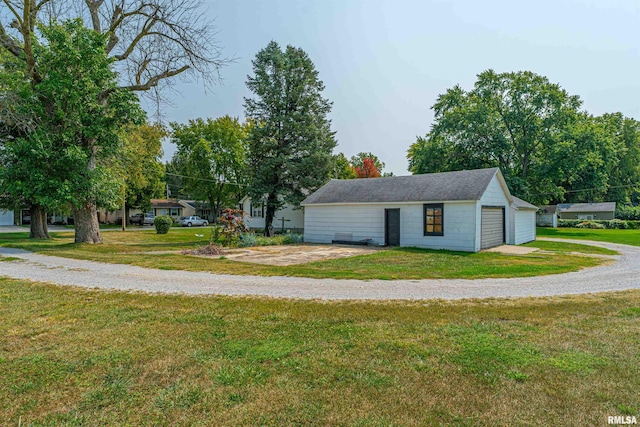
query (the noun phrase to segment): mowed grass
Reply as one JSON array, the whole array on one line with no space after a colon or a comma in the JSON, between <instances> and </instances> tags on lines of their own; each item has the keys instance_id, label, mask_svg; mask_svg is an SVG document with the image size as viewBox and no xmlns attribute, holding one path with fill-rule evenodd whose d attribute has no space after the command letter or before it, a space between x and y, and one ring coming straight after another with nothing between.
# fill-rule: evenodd
<instances>
[{"instance_id":1,"label":"mowed grass","mask_svg":"<svg viewBox=\"0 0 640 427\"><path fill-rule=\"evenodd\" d=\"M608 415L638 415L640 408L640 291L552 298L450 302L309 302L255 298L164 296L95 291L0 279L0 425L47 426L159 425L176 426L208 425L327 426L451 425L606 425Z\"/></svg>"},{"instance_id":2,"label":"mowed grass","mask_svg":"<svg viewBox=\"0 0 640 427\"><path fill-rule=\"evenodd\" d=\"M611 255L617 252L591 246L548 242L535 242L531 245L545 250L525 255L509 255L488 252L474 253L429 250L414 248L396 248L348 258L334 259L285 267L253 264L229 260L222 257L198 257L168 252L208 244L208 229L172 229L167 235L157 235L152 231L106 232L102 234L105 243L100 245L74 244L72 233L52 233L53 238L46 241L29 240L24 233L0 235L0 244L57 256L162 269L211 272L215 273L270 276L274 275L345 279L407 279L517 277L564 273L602 264L606 259L588 256L576 256L575 252L585 255Z\"/></svg>"},{"instance_id":3,"label":"mowed grass","mask_svg":"<svg viewBox=\"0 0 640 427\"><path fill-rule=\"evenodd\" d=\"M539 227L537 230L538 237L549 237L570 239L589 240L640 246L640 230L620 229L590 229L568 228L555 228Z\"/></svg>"}]
</instances>

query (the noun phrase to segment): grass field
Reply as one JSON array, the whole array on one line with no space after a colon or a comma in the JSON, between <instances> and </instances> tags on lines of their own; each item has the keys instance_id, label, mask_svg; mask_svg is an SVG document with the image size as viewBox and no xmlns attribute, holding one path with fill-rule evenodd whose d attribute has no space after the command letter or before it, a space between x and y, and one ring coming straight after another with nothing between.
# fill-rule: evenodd
<instances>
[{"instance_id":1,"label":"grass field","mask_svg":"<svg viewBox=\"0 0 640 427\"><path fill-rule=\"evenodd\" d=\"M607 255L616 252L591 246L539 241L531 245L545 250L526 255L505 255L497 253L472 253L428 250L413 248L397 248L354 257L329 260L285 267L250 264L216 257L208 258L188 256L177 253L154 253L152 252L175 251L208 243L208 229L172 229L168 235L158 235L151 231L108 232L102 233L105 243L100 245L74 244L72 233L52 233L53 238L46 241L29 240L24 233L0 234L0 245L16 247L51 255L113 263L129 264L143 267L234 274L303 276L317 278L376 279L475 278L500 277L521 277L569 272L598 265L607 261L601 258L586 256L576 256L572 253Z\"/></svg>"},{"instance_id":2,"label":"grass field","mask_svg":"<svg viewBox=\"0 0 640 427\"><path fill-rule=\"evenodd\" d=\"M542 227L537 229L537 233L538 237L548 237L587 240L601 241L613 243L618 243L637 246L640 246L640 230L603 229L590 229L568 228L552 228Z\"/></svg>"},{"instance_id":3,"label":"grass field","mask_svg":"<svg viewBox=\"0 0 640 427\"><path fill-rule=\"evenodd\" d=\"M606 425L607 415L638 415L640 408L640 291L584 296L466 302L365 303L349 302L332 303L246 298L165 296L95 291L0 279L0 425L47 426L161 425L174 426L209 425L327 426L452 425Z\"/></svg>"}]
</instances>

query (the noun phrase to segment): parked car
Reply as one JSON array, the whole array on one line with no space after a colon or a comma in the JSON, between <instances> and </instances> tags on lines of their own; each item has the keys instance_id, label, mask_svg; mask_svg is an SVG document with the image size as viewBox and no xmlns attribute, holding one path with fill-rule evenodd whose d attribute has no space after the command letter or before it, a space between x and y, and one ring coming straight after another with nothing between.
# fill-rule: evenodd
<instances>
[{"instance_id":1,"label":"parked car","mask_svg":"<svg viewBox=\"0 0 640 427\"><path fill-rule=\"evenodd\" d=\"M188 227L195 226L206 226L208 225L208 221L199 217L200 216L184 216L186 217L181 217L178 222L179 225Z\"/></svg>"},{"instance_id":2,"label":"parked car","mask_svg":"<svg viewBox=\"0 0 640 427\"><path fill-rule=\"evenodd\" d=\"M147 214L138 213L133 215L129 218L129 224L148 225L153 225L155 216L152 214L147 213Z\"/></svg>"}]
</instances>

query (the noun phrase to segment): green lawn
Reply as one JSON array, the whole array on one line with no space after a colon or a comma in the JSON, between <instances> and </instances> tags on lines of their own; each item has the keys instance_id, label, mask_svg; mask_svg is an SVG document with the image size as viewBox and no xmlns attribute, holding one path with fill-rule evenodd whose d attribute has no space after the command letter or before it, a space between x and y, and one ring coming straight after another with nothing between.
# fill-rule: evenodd
<instances>
[{"instance_id":1,"label":"green lawn","mask_svg":"<svg viewBox=\"0 0 640 427\"><path fill-rule=\"evenodd\" d=\"M553 228L541 227L537 229L537 237L548 237L587 240L601 241L613 243L618 243L637 246L640 246L640 230L601 229L558 228Z\"/></svg>"},{"instance_id":2,"label":"green lawn","mask_svg":"<svg viewBox=\"0 0 640 427\"><path fill-rule=\"evenodd\" d=\"M640 291L581 296L468 302L381 302L377 303L298 301L250 298L166 296L84 290L0 278L0 425L47 426L161 425L174 426L213 425L332 426L445 425L606 425L607 415L638 415L640 408Z\"/></svg>"},{"instance_id":3,"label":"green lawn","mask_svg":"<svg viewBox=\"0 0 640 427\"><path fill-rule=\"evenodd\" d=\"M527 255L506 255L495 253L472 253L405 248L385 250L371 254L284 267L251 264L223 259L219 257L207 258L188 256L177 253L148 253L153 252L174 251L208 243L209 229L194 229L173 229L167 235L158 235L151 231L106 232L102 234L106 243L98 245L74 244L72 233L52 233L53 238L47 241L35 241L28 239L24 233L0 234L0 245L22 248L42 253L66 257L155 268L235 274L303 276L317 278L373 279L476 278L499 277L520 277L569 272L602 264L606 259L587 256L574 256L574 251L586 254L615 254L615 252L590 246L537 241L532 245L545 250Z\"/></svg>"}]
</instances>

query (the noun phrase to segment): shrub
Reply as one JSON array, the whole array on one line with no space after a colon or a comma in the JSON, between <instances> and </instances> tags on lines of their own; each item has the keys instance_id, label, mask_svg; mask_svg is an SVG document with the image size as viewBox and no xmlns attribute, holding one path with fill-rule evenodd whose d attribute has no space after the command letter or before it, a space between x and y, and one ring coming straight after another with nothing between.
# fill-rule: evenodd
<instances>
[{"instance_id":1,"label":"shrub","mask_svg":"<svg viewBox=\"0 0 640 427\"><path fill-rule=\"evenodd\" d=\"M242 210L234 209L225 209L218 220L222 228L221 232L222 236L222 241L225 246L234 246L238 244L241 234L247 232L248 228L244 221L245 214Z\"/></svg>"},{"instance_id":2,"label":"shrub","mask_svg":"<svg viewBox=\"0 0 640 427\"><path fill-rule=\"evenodd\" d=\"M249 232L250 233L245 233L240 236L240 241L239 246L242 247L248 247L255 246L257 243L257 237L255 233Z\"/></svg>"},{"instance_id":3,"label":"shrub","mask_svg":"<svg viewBox=\"0 0 640 427\"><path fill-rule=\"evenodd\" d=\"M629 229L640 229L640 221L628 220L626 222Z\"/></svg>"},{"instance_id":4,"label":"shrub","mask_svg":"<svg viewBox=\"0 0 640 427\"><path fill-rule=\"evenodd\" d=\"M572 228L583 222L583 220L573 219L558 219L558 227L567 227Z\"/></svg>"},{"instance_id":5,"label":"shrub","mask_svg":"<svg viewBox=\"0 0 640 427\"><path fill-rule=\"evenodd\" d=\"M575 226L576 228L591 229L605 229L605 225L598 223L594 221L583 221Z\"/></svg>"},{"instance_id":6,"label":"shrub","mask_svg":"<svg viewBox=\"0 0 640 427\"><path fill-rule=\"evenodd\" d=\"M640 206L622 205L617 205L615 217L624 220L633 220L635 221L640 220Z\"/></svg>"},{"instance_id":7,"label":"shrub","mask_svg":"<svg viewBox=\"0 0 640 427\"><path fill-rule=\"evenodd\" d=\"M624 220L617 219L609 220L590 220L590 221L571 219L558 219L558 227L585 228L595 228L599 229L603 228L610 229L640 229L640 221Z\"/></svg>"},{"instance_id":8,"label":"shrub","mask_svg":"<svg viewBox=\"0 0 640 427\"><path fill-rule=\"evenodd\" d=\"M304 240L303 235L294 233L290 234L285 234L282 240L282 244L296 244L303 243Z\"/></svg>"},{"instance_id":9,"label":"shrub","mask_svg":"<svg viewBox=\"0 0 640 427\"><path fill-rule=\"evenodd\" d=\"M173 219L169 216L163 215L154 217L154 224L157 234L167 234L173 224Z\"/></svg>"},{"instance_id":10,"label":"shrub","mask_svg":"<svg viewBox=\"0 0 640 427\"><path fill-rule=\"evenodd\" d=\"M618 219L614 219L607 222L609 223L605 225L607 228L614 229L628 229L629 227L627 221L622 220Z\"/></svg>"}]
</instances>

